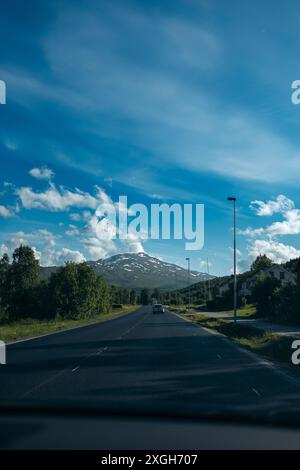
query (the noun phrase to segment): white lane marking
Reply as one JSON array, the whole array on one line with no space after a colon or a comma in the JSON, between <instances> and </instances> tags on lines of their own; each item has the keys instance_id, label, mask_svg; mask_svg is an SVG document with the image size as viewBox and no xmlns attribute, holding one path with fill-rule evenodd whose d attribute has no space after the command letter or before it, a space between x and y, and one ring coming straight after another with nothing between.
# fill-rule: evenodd
<instances>
[{"instance_id":1,"label":"white lane marking","mask_svg":"<svg viewBox=\"0 0 300 470\"><path fill-rule=\"evenodd\" d=\"M71 369L63 369L39 384L30 389L21 395L20 398L24 398L31 394L33 392L50 383L57 378L70 370ZM105 351L109 349L109 347L103 347L96 351L94 351L84 356L80 362L82 363L92 356L96 356L97 354L101 354ZM134 329L137 326L148 317L149 314L146 314L144 318L136 324L130 330ZM128 314L124 314L124 316L129 315L129 313ZM89 325L85 325L81 327L87 326L91 326ZM59 332L57 333L62 333L63 331ZM135 312L130 312L130 313L134 313ZM76 329L78 328L74 328L72 329ZM127 332L123 333L126 334ZM47 335L44 336L48 336L48 333ZM73 368L72 373L74 370ZM50 333L53 334L55 333Z\"/></svg>"},{"instance_id":2,"label":"white lane marking","mask_svg":"<svg viewBox=\"0 0 300 470\"><path fill-rule=\"evenodd\" d=\"M32 392L36 391L45 385L51 382L60 376L64 374L67 370L65 369L58 372L58 373L52 376L48 379L42 382L21 395L20 398L24 398L31 394Z\"/></svg>"},{"instance_id":3,"label":"white lane marking","mask_svg":"<svg viewBox=\"0 0 300 470\"><path fill-rule=\"evenodd\" d=\"M255 388L251 387L251 389L257 396L262 397L262 396Z\"/></svg>"},{"instance_id":4,"label":"white lane marking","mask_svg":"<svg viewBox=\"0 0 300 470\"><path fill-rule=\"evenodd\" d=\"M149 313L144 316L146 317L144 317L138 322L130 328L120 335L117 339L121 339L126 335L130 333L132 331L139 325L144 322L144 321L149 315Z\"/></svg>"},{"instance_id":5,"label":"white lane marking","mask_svg":"<svg viewBox=\"0 0 300 470\"><path fill-rule=\"evenodd\" d=\"M66 373L71 369L63 369L56 374L52 376L26 392L22 394L20 398L24 398L31 394L33 392L50 383L57 378ZM81 364L87 360L89 358L98 354L100 354L109 349L108 347L104 347L96 351L94 351L84 356L80 362ZM72 369L72 373L79 369L81 365L79 365Z\"/></svg>"},{"instance_id":6,"label":"white lane marking","mask_svg":"<svg viewBox=\"0 0 300 470\"><path fill-rule=\"evenodd\" d=\"M269 360L264 359L256 353L252 351L248 350L241 346L235 343L227 337L219 332L210 328L205 327L194 322L181 316L174 312L168 312L171 314L176 316L182 320L187 322L194 323L198 327L203 330L212 335L217 336L224 342L245 355L249 357L258 364L267 368L279 376L295 386L300 387L300 382L299 378L289 374L283 370L279 369L277 365Z\"/></svg>"},{"instance_id":7,"label":"white lane marking","mask_svg":"<svg viewBox=\"0 0 300 470\"><path fill-rule=\"evenodd\" d=\"M108 350L109 348L108 347L104 347L99 349L98 348L97 355L99 355Z\"/></svg>"}]
</instances>

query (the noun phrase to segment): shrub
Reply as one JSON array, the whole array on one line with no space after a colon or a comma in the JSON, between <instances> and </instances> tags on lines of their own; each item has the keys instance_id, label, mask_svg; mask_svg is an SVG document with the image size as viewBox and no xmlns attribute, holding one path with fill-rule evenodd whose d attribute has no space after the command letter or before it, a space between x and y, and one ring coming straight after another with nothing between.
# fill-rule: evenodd
<instances>
[{"instance_id":1,"label":"shrub","mask_svg":"<svg viewBox=\"0 0 300 470\"><path fill-rule=\"evenodd\" d=\"M300 322L300 290L299 286L294 286L289 284L276 290L274 299L275 305L275 316L278 321L289 321L293 322L298 323Z\"/></svg>"},{"instance_id":2,"label":"shrub","mask_svg":"<svg viewBox=\"0 0 300 470\"><path fill-rule=\"evenodd\" d=\"M257 309L257 315L262 316L271 317L269 318L275 317L275 312L276 298L275 294L276 290L280 287L280 281L266 274L261 274L257 279L253 288L252 296Z\"/></svg>"}]
</instances>

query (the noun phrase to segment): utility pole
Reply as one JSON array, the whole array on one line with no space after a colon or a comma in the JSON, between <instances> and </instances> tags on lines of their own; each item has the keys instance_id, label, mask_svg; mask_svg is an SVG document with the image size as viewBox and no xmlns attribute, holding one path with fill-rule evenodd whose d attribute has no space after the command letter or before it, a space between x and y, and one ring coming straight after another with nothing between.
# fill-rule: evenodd
<instances>
[{"instance_id":1,"label":"utility pole","mask_svg":"<svg viewBox=\"0 0 300 470\"><path fill-rule=\"evenodd\" d=\"M236 325L237 317L237 285L236 264L236 197L228 197L227 200L233 202L233 219L234 225L233 229L234 229L233 249L234 253L234 285L233 294L234 300L233 298L234 308L234 322Z\"/></svg>"},{"instance_id":2,"label":"utility pole","mask_svg":"<svg viewBox=\"0 0 300 470\"><path fill-rule=\"evenodd\" d=\"M208 300L211 300L211 296L210 281L209 263L208 257L207 259L207 266L208 282Z\"/></svg>"},{"instance_id":3,"label":"utility pole","mask_svg":"<svg viewBox=\"0 0 300 470\"><path fill-rule=\"evenodd\" d=\"M176 305L178 305L178 292L177 277L177 273L175 269L175 278L176 294Z\"/></svg>"},{"instance_id":4,"label":"utility pole","mask_svg":"<svg viewBox=\"0 0 300 470\"><path fill-rule=\"evenodd\" d=\"M190 299L191 301L190 292L190 258L189 257L185 259L188 263L188 308L190 311L190 302L191 304Z\"/></svg>"}]
</instances>

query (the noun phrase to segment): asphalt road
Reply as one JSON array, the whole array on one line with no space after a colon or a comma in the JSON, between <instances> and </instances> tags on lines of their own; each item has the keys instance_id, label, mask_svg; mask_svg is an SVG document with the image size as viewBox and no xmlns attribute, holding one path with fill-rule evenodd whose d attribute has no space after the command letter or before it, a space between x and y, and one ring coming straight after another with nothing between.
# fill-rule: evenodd
<instances>
[{"instance_id":1,"label":"asphalt road","mask_svg":"<svg viewBox=\"0 0 300 470\"><path fill-rule=\"evenodd\" d=\"M153 315L150 307L143 307L135 312L113 320L10 345L7 351L7 365L0 367L0 403L40 403L53 404L60 403L91 404L102 407L111 404L117 407L131 407L138 410L150 409L179 411L183 413L213 412L217 410L250 413L254 415L286 409L300 409L300 382L222 338L171 313Z\"/></svg>"}]
</instances>

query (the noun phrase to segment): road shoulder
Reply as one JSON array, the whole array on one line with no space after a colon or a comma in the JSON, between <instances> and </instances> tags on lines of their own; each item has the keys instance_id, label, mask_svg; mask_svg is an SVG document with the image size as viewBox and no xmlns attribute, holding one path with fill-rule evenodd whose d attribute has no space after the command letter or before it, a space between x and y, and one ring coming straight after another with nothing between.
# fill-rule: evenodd
<instances>
[{"instance_id":1,"label":"road shoulder","mask_svg":"<svg viewBox=\"0 0 300 470\"><path fill-rule=\"evenodd\" d=\"M141 307L139 306L132 306L132 307L115 312L111 312L108 314L102 314L89 320L71 320L47 322L36 322L31 324L24 323L14 324L1 326L0 331L0 339L5 342L7 346L8 346L23 342L37 339L74 330L115 320L135 312ZM32 325L35 328L31 328Z\"/></svg>"}]
</instances>

